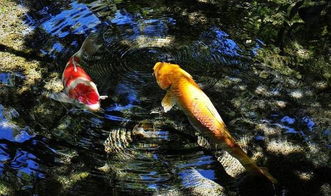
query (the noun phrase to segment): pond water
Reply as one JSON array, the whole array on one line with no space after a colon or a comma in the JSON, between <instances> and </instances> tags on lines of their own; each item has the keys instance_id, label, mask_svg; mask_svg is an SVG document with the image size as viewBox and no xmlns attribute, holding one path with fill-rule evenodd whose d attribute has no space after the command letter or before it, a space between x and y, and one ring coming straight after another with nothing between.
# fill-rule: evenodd
<instances>
[{"instance_id":1,"label":"pond water","mask_svg":"<svg viewBox=\"0 0 331 196\"><path fill-rule=\"evenodd\" d=\"M241 8L250 7L243 2L191 1L162 1L83 0L79 1L21 1L17 3L29 10L21 19L27 25L25 47L32 49L41 58L42 79L22 95L14 90L24 86L25 75L20 72L0 72L0 85L4 92L12 93L0 100L0 187L6 187L9 193L15 195L285 195L331 195L331 169L330 164L331 130L330 120L331 116L329 81L315 72L292 65L293 61L275 67L269 66L258 57L260 51L267 51L268 37L247 25L247 21L256 19L252 16L248 20ZM162 112L161 101L165 94L158 86L152 74L154 64L161 61L176 63L189 72L210 98L227 125L231 133L242 147L260 166L268 168L269 172L280 182L275 185L248 173L239 162L221 149L216 149L190 125L184 113L176 107L166 113ZM108 95L107 99L101 101L102 112L91 112L71 104L52 99L48 95L61 93L61 75L69 58L80 49L84 40L90 40L91 44L81 49L83 53L81 65L95 82L101 95Z\"/></svg>"}]
</instances>

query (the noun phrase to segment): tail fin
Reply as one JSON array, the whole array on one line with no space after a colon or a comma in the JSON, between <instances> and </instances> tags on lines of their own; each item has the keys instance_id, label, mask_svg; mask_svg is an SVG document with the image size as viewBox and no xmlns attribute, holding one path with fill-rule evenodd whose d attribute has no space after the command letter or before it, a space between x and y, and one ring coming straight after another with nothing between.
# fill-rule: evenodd
<instances>
[{"instance_id":1,"label":"tail fin","mask_svg":"<svg viewBox=\"0 0 331 196\"><path fill-rule=\"evenodd\" d=\"M274 184L277 184L278 183L277 179L274 178L269 172L267 168L260 167L258 168L260 173L264 176L270 181Z\"/></svg>"},{"instance_id":2,"label":"tail fin","mask_svg":"<svg viewBox=\"0 0 331 196\"><path fill-rule=\"evenodd\" d=\"M92 33L86 38L82 44L81 48L73 55L76 56L81 59L86 58L88 58L92 56L99 50L102 45L100 42L99 34L97 33Z\"/></svg>"},{"instance_id":3,"label":"tail fin","mask_svg":"<svg viewBox=\"0 0 331 196\"><path fill-rule=\"evenodd\" d=\"M230 152L230 154L240 161L240 162L245 168L247 170L253 173L258 174L264 176L274 184L277 184L278 181L268 172L266 168L262 168L258 167L254 161L238 146L240 145L235 144L235 146L230 148L228 152Z\"/></svg>"},{"instance_id":4,"label":"tail fin","mask_svg":"<svg viewBox=\"0 0 331 196\"><path fill-rule=\"evenodd\" d=\"M42 94L48 98L52 99L59 102L66 103L74 103L74 100L70 98L64 93L63 92L57 93L53 93L45 92Z\"/></svg>"}]
</instances>

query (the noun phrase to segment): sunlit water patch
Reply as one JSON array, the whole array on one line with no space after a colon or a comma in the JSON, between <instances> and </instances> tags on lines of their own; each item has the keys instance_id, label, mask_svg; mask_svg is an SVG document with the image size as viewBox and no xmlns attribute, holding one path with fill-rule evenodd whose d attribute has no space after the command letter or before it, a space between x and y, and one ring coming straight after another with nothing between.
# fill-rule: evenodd
<instances>
[{"instance_id":1,"label":"sunlit water patch","mask_svg":"<svg viewBox=\"0 0 331 196\"><path fill-rule=\"evenodd\" d=\"M269 120L262 120L263 123L267 123L269 125L276 128L280 128L283 134L294 139L298 141L304 142L307 144L318 144L315 142L319 141L324 147L329 148L330 146L329 131L327 128L321 131L322 127L317 126L315 122L311 117L307 116L293 116L287 115L283 116L278 114L273 114ZM257 140L263 140L266 138L262 135L258 135L254 138Z\"/></svg>"}]
</instances>

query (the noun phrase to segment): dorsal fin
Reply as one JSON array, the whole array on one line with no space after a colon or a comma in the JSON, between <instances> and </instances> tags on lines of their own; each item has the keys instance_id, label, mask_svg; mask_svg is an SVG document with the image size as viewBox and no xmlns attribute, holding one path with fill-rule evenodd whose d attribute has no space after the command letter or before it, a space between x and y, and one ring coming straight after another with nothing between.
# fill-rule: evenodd
<instances>
[{"instance_id":1,"label":"dorsal fin","mask_svg":"<svg viewBox=\"0 0 331 196\"><path fill-rule=\"evenodd\" d=\"M187 72L184 70L180 68L180 71L183 77L184 77L192 84L198 88L201 89L199 85L194 81L192 76Z\"/></svg>"}]
</instances>

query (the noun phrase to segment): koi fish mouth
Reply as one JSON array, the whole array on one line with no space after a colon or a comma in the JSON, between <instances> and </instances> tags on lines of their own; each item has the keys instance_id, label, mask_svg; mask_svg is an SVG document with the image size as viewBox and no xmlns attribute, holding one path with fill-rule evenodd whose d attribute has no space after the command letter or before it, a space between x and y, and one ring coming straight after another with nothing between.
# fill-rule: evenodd
<instances>
[{"instance_id":1,"label":"koi fish mouth","mask_svg":"<svg viewBox=\"0 0 331 196\"><path fill-rule=\"evenodd\" d=\"M95 103L97 104L92 104L86 105L87 108L92 111L99 111L100 109L100 103Z\"/></svg>"},{"instance_id":2,"label":"koi fish mouth","mask_svg":"<svg viewBox=\"0 0 331 196\"><path fill-rule=\"evenodd\" d=\"M82 104L88 109L92 111L96 111L100 110L100 97L98 92L94 83L83 78L78 78L73 81L70 84L66 89L66 91L70 99L76 100Z\"/></svg>"}]
</instances>

